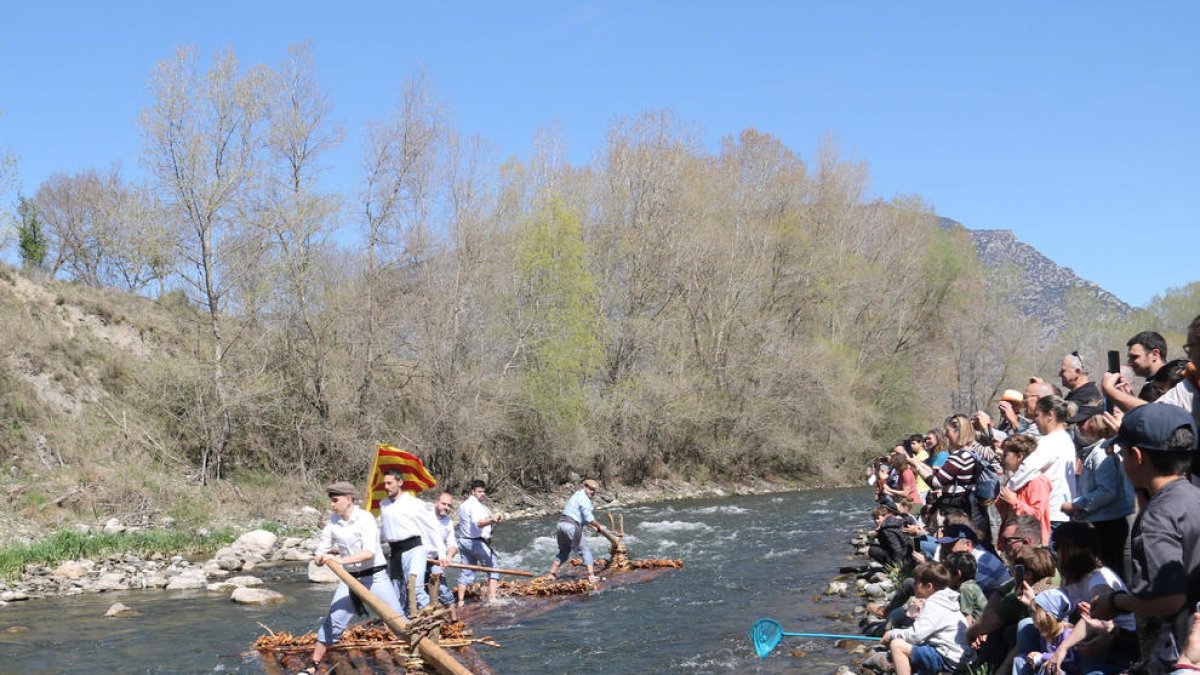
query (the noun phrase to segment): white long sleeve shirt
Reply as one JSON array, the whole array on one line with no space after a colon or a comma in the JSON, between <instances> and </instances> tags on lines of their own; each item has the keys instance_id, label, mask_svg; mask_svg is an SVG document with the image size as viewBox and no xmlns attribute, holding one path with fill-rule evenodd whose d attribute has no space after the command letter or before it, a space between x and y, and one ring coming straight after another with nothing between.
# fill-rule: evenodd
<instances>
[{"instance_id":1,"label":"white long sleeve shirt","mask_svg":"<svg viewBox=\"0 0 1200 675\"><path fill-rule=\"evenodd\" d=\"M460 504L459 513L460 518L456 533L459 539L490 539L492 530L491 524L480 529L477 522L490 519L492 515L489 509L473 495Z\"/></svg>"},{"instance_id":2,"label":"white long sleeve shirt","mask_svg":"<svg viewBox=\"0 0 1200 675\"><path fill-rule=\"evenodd\" d=\"M371 550L374 555L372 559L358 563L348 564L343 567L349 572L356 572L386 564L386 560L382 552L378 527L373 516L368 512L354 505L347 518L343 518L337 515L332 515L320 534L315 552L318 555L325 555L335 549L337 556L344 557L352 555L364 550Z\"/></svg>"},{"instance_id":3,"label":"white long sleeve shirt","mask_svg":"<svg viewBox=\"0 0 1200 675\"><path fill-rule=\"evenodd\" d=\"M431 545L439 558L444 557L446 552L444 541L438 534L440 527L431 505L421 500L411 493L403 492L395 499L387 498L381 501L380 516L383 537L388 543L420 536L423 544Z\"/></svg>"}]
</instances>

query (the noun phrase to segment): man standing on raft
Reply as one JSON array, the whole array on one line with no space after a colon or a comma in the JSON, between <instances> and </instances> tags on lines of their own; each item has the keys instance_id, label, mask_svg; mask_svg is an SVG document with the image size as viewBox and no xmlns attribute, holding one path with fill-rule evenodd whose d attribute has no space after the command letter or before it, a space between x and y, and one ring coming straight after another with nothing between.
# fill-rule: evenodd
<instances>
[{"instance_id":1,"label":"man standing on raft","mask_svg":"<svg viewBox=\"0 0 1200 675\"><path fill-rule=\"evenodd\" d=\"M547 576L554 578L562 564L568 561L573 550L578 550L588 571L589 581L595 583L599 580L595 575L592 554L588 543L583 537L583 525L592 526L598 532L603 532L603 526L594 518L592 500L598 488L598 482L592 479L583 480L583 487L572 495L563 510L556 529L556 537L559 551Z\"/></svg>"}]
</instances>

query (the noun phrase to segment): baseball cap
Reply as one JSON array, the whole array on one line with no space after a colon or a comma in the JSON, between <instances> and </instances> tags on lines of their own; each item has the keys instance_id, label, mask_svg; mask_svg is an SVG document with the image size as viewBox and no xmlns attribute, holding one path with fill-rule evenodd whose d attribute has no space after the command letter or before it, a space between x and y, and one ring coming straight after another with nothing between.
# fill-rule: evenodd
<instances>
[{"instance_id":1,"label":"baseball cap","mask_svg":"<svg viewBox=\"0 0 1200 675\"><path fill-rule=\"evenodd\" d=\"M943 531L943 536L934 540L939 544L948 544L964 539L969 540L973 543L979 543L977 534L973 528L964 524L955 524L946 527Z\"/></svg>"}]
</instances>

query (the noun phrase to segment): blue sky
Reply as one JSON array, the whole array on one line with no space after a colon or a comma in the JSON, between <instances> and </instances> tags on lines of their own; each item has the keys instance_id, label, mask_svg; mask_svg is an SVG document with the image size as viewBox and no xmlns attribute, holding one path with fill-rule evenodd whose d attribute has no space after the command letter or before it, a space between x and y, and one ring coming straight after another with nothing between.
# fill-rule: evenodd
<instances>
[{"instance_id":1,"label":"blue sky","mask_svg":"<svg viewBox=\"0 0 1200 675\"><path fill-rule=\"evenodd\" d=\"M665 107L701 130L713 150L721 137L751 127L774 134L807 159L825 135L834 134L845 154L870 163L872 195L917 194L969 228L1007 228L1054 259L1138 306L1166 289L1200 279L1190 254L1200 249L1200 222L1194 202L1200 191L1200 2L1055 2L952 3L916 2L585 2L505 3L119 2L23 3L5 9L0 31L0 146L18 154L20 187L29 194L52 172L106 167L119 160L128 174L137 172L140 147L137 111L148 103L145 84L155 63L171 56L177 45L195 45L203 56L229 45L244 63L279 63L288 44L311 41L319 75L332 94L335 115L349 139L337 162L340 171L353 172L363 121L388 115L405 80L423 65L432 89L451 109L459 132L484 136L504 155L528 156L537 129L557 122L574 163L593 159L613 118Z\"/></svg>"}]
</instances>

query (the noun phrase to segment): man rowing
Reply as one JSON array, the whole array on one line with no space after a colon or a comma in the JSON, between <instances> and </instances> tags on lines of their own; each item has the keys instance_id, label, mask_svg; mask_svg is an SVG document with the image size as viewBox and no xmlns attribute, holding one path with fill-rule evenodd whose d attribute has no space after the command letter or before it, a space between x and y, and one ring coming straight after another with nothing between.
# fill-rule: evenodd
<instances>
[{"instance_id":1,"label":"man rowing","mask_svg":"<svg viewBox=\"0 0 1200 675\"><path fill-rule=\"evenodd\" d=\"M572 495L563 510L556 528L556 536L558 547L558 553L552 564L549 574L551 578L555 577L561 565L568 560L572 551L578 550L588 571L589 581L594 583L598 581L594 571L593 557L588 543L583 537L583 525L591 526L598 532L603 532L603 527L594 517L592 500L598 488L598 482L592 479L583 480L583 487Z\"/></svg>"},{"instance_id":2,"label":"man rowing","mask_svg":"<svg viewBox=\"0 0 1200 675\"><path fill-rule=\"evenodd\" d=\"M455 533L459 546L459 554L467 564L496 567L494 551L491 546L492 528L503 520L500 514L493 515L484 503L487 499L486 484L482 481L476 480L471 483L469 496L459 508L460 519ZM474 571L464 568L460 574L457 588L458 606L463 606L466 586L474 582ZM497 600L500 574L491 571L488 575L487 601L492 604Z\"/></svg>"}]
</instances>

